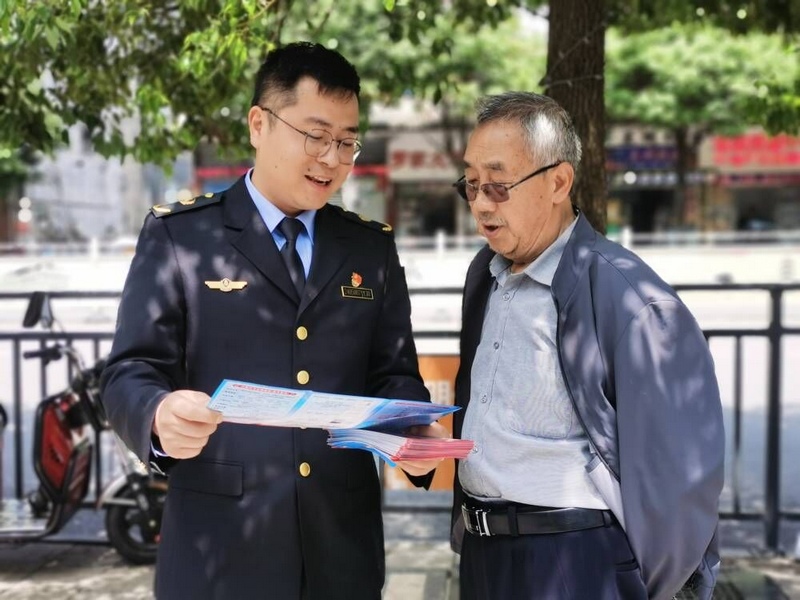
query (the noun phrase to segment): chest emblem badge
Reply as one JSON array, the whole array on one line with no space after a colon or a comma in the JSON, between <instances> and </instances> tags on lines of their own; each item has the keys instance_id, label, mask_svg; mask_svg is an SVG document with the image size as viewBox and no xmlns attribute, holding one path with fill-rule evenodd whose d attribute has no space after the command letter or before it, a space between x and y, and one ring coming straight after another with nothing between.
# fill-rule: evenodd
<instances>
[{"instance_id":1,"label":"chest emblem badge","mask_svg":"<svg viewBox=\"0 0 800 600\"><path fill-rule=\"evenodd\" d=\"M350 279L350 286L345 285L341 286L341 293L343 298L370 300L374 300L373 290L369 288L362 288L363 278L358 272L352 272Z\"/></svg>"},{"instance_id":2,"label":"chest emblem badge","mask_svg":"<svg viewBox=\"0 0 800 600\"><path fill-rule=\"evenodd\" d=\"M216 281L204 281L204 284L209 288L227 293L236 290L240 290L247 286L247 281L234 281L224 277L222 280Z\"/></svg>"}]
</instances>

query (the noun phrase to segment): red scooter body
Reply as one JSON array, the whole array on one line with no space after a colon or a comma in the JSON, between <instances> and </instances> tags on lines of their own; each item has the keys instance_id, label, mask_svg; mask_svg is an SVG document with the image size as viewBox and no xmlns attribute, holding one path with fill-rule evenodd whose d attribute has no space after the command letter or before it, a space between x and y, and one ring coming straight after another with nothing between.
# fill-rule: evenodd
<instances>
[{"instance_id":1,"label":"red scooter body","mask_svg":"<svg viewBox=\"0 0 800 600\"><path fill-rule=\"evenodd\" d=\"M57 507L59 524L53 524L58 528L72 516L87 496L91 473L92 458L94 446L90 438L84 431L85 423L77 395L69 392L62 395L47 398L40 403L36 410L34 430L34 468L39 480L42 490L53 507Z\"/></svg>"}]
</instances>

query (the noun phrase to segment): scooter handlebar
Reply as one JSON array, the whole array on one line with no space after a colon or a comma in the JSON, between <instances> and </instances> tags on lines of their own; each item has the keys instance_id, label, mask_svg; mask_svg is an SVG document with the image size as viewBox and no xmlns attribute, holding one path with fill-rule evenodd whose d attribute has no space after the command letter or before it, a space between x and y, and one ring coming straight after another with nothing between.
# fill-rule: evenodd
<instances>
[{"instance_id":1,"label":"scooter handlebar","mask_svg":"<svg viewBox=\"0 0 800 600\"><path fill-rule=\"evenodd\" d=\"M23 358L28 359L39 358L44 360L47 362L60 359L63 354L63 349L57 345L56 346L46 347L39 350L27 351L23 352Z\"/></svg>"}]
</instances>

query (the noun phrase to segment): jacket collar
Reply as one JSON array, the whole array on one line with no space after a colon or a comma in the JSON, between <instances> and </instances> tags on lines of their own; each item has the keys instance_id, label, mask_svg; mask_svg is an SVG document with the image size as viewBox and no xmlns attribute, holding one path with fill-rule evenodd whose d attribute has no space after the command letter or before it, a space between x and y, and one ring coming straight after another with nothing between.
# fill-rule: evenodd
<instances>
[{"instance_id":1,"label":"jacket collar","mask_svg":"<svg viewBox=\"0 0 800 600\"><path fill-rule=\"evenodd\" d=\"M564 300L569 297L577 284L586 262L597 242L599 234L591 225L582 212L579 212L571 235L565 246L561 259L554 275L551 287L554 297L559 300Z\"/></svg>"},{"instance_id":2,"label":"jacket collar","mask_svg":"<svg viewBox=\"0 0 800 600\"><path fill-rule=\"evenodd\" d=\"M302 297L298 297L271 233L252 200L242 176L226 193L223 204L223 222L230 243L243 255L269 280L287 296L298 303L300 313L313 301L347 258L353 250L342 240L348 236L335 224L335 210L326 204L316 212L314 248L309 276Z\"/></svg>"}]
</instances>

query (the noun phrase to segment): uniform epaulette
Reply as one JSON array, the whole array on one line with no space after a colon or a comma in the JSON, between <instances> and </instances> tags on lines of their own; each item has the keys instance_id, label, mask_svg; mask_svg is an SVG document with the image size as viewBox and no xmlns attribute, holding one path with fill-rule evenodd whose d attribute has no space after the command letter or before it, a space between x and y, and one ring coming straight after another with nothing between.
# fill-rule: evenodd
<instances>
[{"instance_id":1,"label":"uniform epaulette","mask_svg":"<svg viewBox=\"0 0 800 600\"><path fill-rule=\"evenodd\" d=\"M154 205L151 209L152 214L157 218L195 209L217 203L223 198L221 193L209 193L186 200L181 200L173 203Z\"/></svg>"},{"instance_id":2,"label":"uniform epaulette","mask_svg":"<svg viewBox=\"0 0 800 600\"><path fill-rule=\"evenodd\" d=\"M342 216L350 220L361 224L375 230L388 234L392 234L393 230L392 226L383 222L375 221L365 216L345 209L339 206L331 205L332 206L339 211Z\"/></svg>"}]
</instances>

